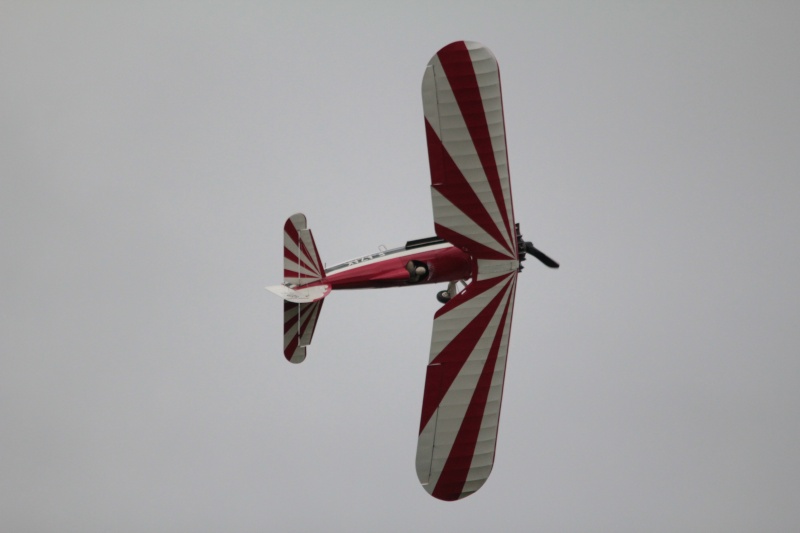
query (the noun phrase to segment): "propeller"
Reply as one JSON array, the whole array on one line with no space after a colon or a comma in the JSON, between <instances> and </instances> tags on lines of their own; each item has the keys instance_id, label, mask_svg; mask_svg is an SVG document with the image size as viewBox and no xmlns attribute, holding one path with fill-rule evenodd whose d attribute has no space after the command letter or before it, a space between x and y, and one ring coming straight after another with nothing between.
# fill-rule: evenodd
<instances>
[{"instance_id":1,"label":"propeller","mask_svg":"<svg viewBox=\"0 0 800 533\"><path fill-rule=\"evenodd\" d=\"M532 242L526 241L525 244L525 252L533 256L539 260L545 265L550 268L554 268L555 269L559 268L559 264L555 261L539 250L535 248Z\"/></svg>"}]
</instances>

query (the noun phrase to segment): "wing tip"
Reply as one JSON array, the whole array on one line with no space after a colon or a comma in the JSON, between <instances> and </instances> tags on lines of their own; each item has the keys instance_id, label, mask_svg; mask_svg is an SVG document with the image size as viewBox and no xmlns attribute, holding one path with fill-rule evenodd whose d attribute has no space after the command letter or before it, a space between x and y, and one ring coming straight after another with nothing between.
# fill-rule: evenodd
<instances>
[{"instance_id":1,"label":"wing tip","mask_svg":"<svg viewBox=\"0 0 800 533\"><path fill-rule=\"evenodd\" d=\"M428 483L421 484L428 494L441 501L446 501L450 502L464 499L480 490L483 486L488 478L489 473L481 479L471 481L467 481L464 485L454 486L449 485L441 486L438 485L434 486Z\"/></svg>"}]
</instances>

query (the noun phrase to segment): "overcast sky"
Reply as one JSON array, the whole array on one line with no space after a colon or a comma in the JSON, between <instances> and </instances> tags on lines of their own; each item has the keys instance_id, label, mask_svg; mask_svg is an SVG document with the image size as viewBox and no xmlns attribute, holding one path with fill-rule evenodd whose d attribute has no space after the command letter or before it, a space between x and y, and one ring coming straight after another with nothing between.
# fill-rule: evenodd
<instances>
[{"instance_id":1,"label":"overcast sky","mask_svg":"<svg viewBox=\"0 0 800 533\"><path fill-rule=\"evenodd\" d=\"M42 2L0 1L0 524L4 531L60 532L377 531L731 532L800 530L800 211L800 4L792 2L115 2ZM458 503L439 502L420 488L413 464L437 286L338 293L328 296L306 362L291 366L282 356L282 304L262 287L282 281L282 226L289 214L305 212L324 262L336 262L433 234L420 86L425 64L442 45L465 38L491 47L500 63L515 212L525 237L563 265L557 272L530 262L519 279L495 468L481 491Z\"/></svg>"}]
</instances>

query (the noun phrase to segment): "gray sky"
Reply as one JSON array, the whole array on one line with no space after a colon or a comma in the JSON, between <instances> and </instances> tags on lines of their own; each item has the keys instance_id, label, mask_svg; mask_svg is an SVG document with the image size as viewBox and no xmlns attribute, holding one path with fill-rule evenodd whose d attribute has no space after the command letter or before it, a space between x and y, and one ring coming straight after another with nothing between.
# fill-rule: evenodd
<instances>
[{"instance_id":1,"label":"gray sky","mask_svg":"<svg viewBox=\"0 0 800 533\"><path fill-rule=\"evenodd\" d=\"M800 105L800 4L789 2L471 2L306 2L38 3L0 2L0 310L0 521L6 531L66 532L217 531L788 531L800 529L800 335L796 326L800 310ZM525 237L563 264L558 272L530 263L519 281L495 468L483 489L460 503L439 503L419 487L413 463L436 287L334 293L328 297L306 363L291 366L281 355L282 303L262 287L282 281L282 224L291 213L305 212L327 264L433 234L420 85L426 61L442 46L459 38L480 41L493 50L501 66L515 212Z\"/></svg>"}]
</instances>

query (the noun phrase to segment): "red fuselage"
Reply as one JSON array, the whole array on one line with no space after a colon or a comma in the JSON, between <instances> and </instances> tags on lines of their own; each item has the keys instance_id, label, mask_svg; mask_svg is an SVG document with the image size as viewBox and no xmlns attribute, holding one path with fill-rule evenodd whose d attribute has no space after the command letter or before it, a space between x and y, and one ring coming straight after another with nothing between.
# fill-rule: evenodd
<instances>
[{"instance_id":1,"label":"red fuselage","mask_svg":"<svg viewBox=\"0 0 800 533\"><path fill-rule=\"evenodd\" d=\"M465 280L472 276L472 261L468 254L441 239L431 238L409 242L405 247L381 251L326 268L324 280L308 285L327 284L334 290L342 289L382 288Z\"/></svg>"}]
</instances>

